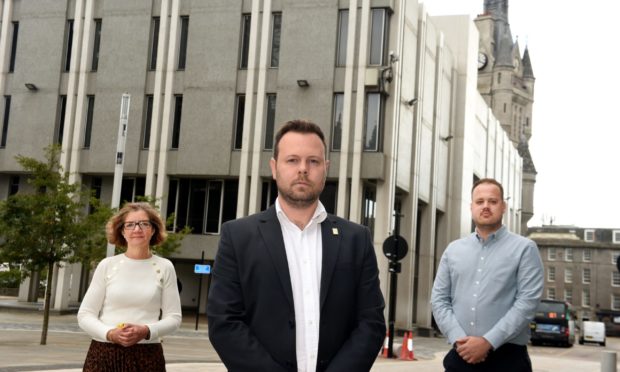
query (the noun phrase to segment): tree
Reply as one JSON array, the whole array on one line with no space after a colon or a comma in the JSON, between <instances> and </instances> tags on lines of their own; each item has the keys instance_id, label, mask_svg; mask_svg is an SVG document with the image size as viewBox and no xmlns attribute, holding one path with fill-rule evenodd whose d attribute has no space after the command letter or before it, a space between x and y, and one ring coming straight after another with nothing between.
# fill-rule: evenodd
<instances>
[{"instance_id":1,"label":"tree","mask_svg":"<svg viewBox=\"0 0 620 372\"><path fill-rule=\"evenodd\" d=\"M51 294L50 289L53 282L53 273L54 265L83 259L84 254L80 254L82 248L89 246L89 242L96 246L92 232L104 230L101 224L102 215L90 216L87 208L91 200L89 192L81 190L79 184L70 184L58 161L60 150L59 146L50 146L45 153L45 162L19 155L16 159L28 176L27 182L32 188L31 192L19 192L0 202L0 235L3 239L0 245L0 257L4 261L22 264L23 268L29 271L40 271L47 268L47 284L44 305L44 316L41 339L41 346L46 344Z\"/></svg>"}]
</instances>

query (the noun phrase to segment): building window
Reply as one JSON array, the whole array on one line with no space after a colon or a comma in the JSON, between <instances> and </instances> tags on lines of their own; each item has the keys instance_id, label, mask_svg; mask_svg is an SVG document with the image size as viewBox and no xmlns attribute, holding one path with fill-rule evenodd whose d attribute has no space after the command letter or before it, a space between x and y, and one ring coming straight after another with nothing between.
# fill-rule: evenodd
<instances>
[{"instance_id":1,"label":"building window","mask_svg":"<svg viewBox=\"0 0 620 372\"><path fill-rule=\"evenodd\" d=\"M618 260L619 255L620 257L620 252L616 251L612 251L611 254L611 263L615 266Z\"/></svg>"},{"instance_id":2,"label":"building window","mask_svg":"<svg viewBox=\"0 0 620 372\"><path fill-rule=\"evenodd\" d=\"M585 284L590 284L591 282L591 269L589 268L584 268L582 274L582 283Z\"/></svg>"},{"instance_id":3,"label":"building window","mask_svg":"<svg viewBox=\"0 0 620 372\"><path fill-rule=\"evenodd\" d=\"M245 105L245 94L238 94L236 97L236 106L234 128L234 133L233 150L242 150L243 129Z\"/></svg>"},{"instance_id":4,"label":"building window","mask_svg":"<svg viewBox=\"0 0 620 372\"><path fill-rule=\"evenodd\" d=\"M583 261L586 262L591 262L592 258L592 254L590 249L586 248L584 249L583 250Z\"/></svg>"},{"instance_id":5,"label":"building window","mask_svg":"<svg viewBox=\"0 0 620 372\"><path fill-rule=\"evenodd\" d=\"M84 136L83 148L90 148L92 132L93 120L94 111L95 97L94 95L87 95L87 112L85 129Z\"/></svg>"},{"instance_id":6,"label":"building window","mask_svg":"<svg viewBox=\"0 0 620 372\"><path fill-rule=\"evenodd\" d=\"M568 268L567 267L564 271L564 282L567 283L572 283L573 281L573 274L572 269Z\"/></svg>"},{"instance_id":7,"label":"building window","mask_svg":"<svg viewBox=\"0 0 620 372\"><path fill-rule=\"evenodd\" d=\"M335 93L333 101L333 109L332 126L331 147L333 151L341 151L342 129L343 104L344 98L344 93Z\"/></svg>"},{"instance_id":8,"label":"building window","mask_svg":"<svg viewBox=\"0 0 620 372\"><path fill-rule=\"evenodd\" d=\"M555 267L551 266L549 266L547 272L547 280L550 282L554 282L556 274Z\"/></svg>"},{"instance_id":9,"label":"building window","mask_svg":"<svg viewBox=\"0 0 620 372\"><path fill-rule=\"evenodd\" d=\"M375 186L365 184L363 188L363 209L362 224L368 227L371 231L371 233L374 233L374 226L376 214L376 190Z\"/></svg>"},{"instance_id":10,"label":"building window","mask_svg":"<svg viewBox=\"0 0 620 372\"><path fill-rule=\"evenodd\" d=\"M66 27L66 32L65 30L66 38L64 43L65 51L64 56L63 71L66 72L70 71L71 59L72 54L73 28L74 20L70 19L71 20L67 20Z\"/></svg>"},{"instance_id":11,"label":"building window","mask_svg":"<svg viewBox=\"0 0 620 372\"><path fill-rule=\"evenodd\" d=\"M273 149L274 135L275 122L276 106L276 94L267 94L267 111L265 131L264 146L264 150L269 150Z\"/></svg>"},{"instance_id":12,"label":"building window","mask_svg":"<svg viewBox=\"0 0 620 372\"><path fill-rule=\"evenodd\" d=\"M174 229L178 230L189 225L192 234L219 234L221 224L235 218L237 203L238 181L234 180L179 179L171 179L169 189L168 215L175 213Z\"/></svg>"},{"instance_id":13,"label":"building window","mask_svg":"<svg viewBox=\"0 0 620 372\"><path fill-rule=\"evenodd\" d=\"M346 66L346 60L348 37L348 26L349 10L339 10L339 18L337 40L337 45L336 66Z\"/></svg>"},{"instance_id":14,"label":"building window","mask_svg":"<svg viewBox=\"0 0 620 372\"><path fill-rule=\"evenodd\" d=\"M99 58L100 44L101 37L102 21L101 19L94 19L95 29L94 34L93 49L91 67L91 71L97 71Z\"/></svg>"},{"instance_id":15,"label":"building window","mask_svg":"<svg viewBox=\"0 0 620 372\"><path fill-rule=\"evenodd\" d=\"M177 65L178 70L184 70L186 65L186 61L188 38L189 16L181 16L181 28L180 37L179 48L178 67Z\"/></svg>"},{"instance_id":16,"label":"building window","mask_svg":"<svg viewBox=\"0 0 620 372\"><path fill-rule=\"evenodd\" d=\"M17 194L18 190L19 192L20 176L11 176L8 190L8 196L11 196Z\"/></svg>"},{"instance_id":17,"label":"building window","mask_svg":"<svg viewBox=\"0 0 620 372\"><path fill-rule=\"evenodd\" d=\"M620 230L613 230L612 235L612 240L614 244L620 244Z\"/></svg>"},{"instance_id":18,"label":"building window","mask_svg":"<svg viewBox=\"0 0 620 372\"><path fill-rule=\"evenodd\" d=\"M14 72L16 54L18 35L19 26L19 22L12 22L13 28L12 37L11 52L9 66L9 72Z\"/></svg>"},{"instance_id":19,"label":"building window","mask_svg":"<svg viewBox=\"0 0 620 372\"><path fill-rule=\"evenodd\" d=\"M101 198L102 188L102 177L92 177L91 182L91 194L94 198L99 199ZM96 210L96 206L91 203L89 203L89 208L88 206L89 214L93 214Z\"/></svg>"},{"instance_id":20,"label":"building window","mask_svg":"<svg viewBox=\"0 0 620 372\"><path fill-rule=\"evenodd\" d=\"M565 261L572 262L573 260L573 249L571 248L565 248L565 258L564 256Z\"/></svg>"},{"instance_id":21,"label":"building window","mask_svg":"<svg viewBox=\"0 0 620 372\"><path fill-rule=\"evenodd\" d=\"M382 109L382 98L380 93L368 93L367 95L364 140L364 151L381 151L380 143L381 139L382 121L383 114Z\"/></svg>"},{"instance_id":22,"label":"building window","mask_svg":"<svg viewBox=\"0 0 620 372\"><path fill-rule=\"evenodd\" d=\"M144 129L142 145L143 149L149 149L150 143L151 130L153 109L153 105L154 99L153 95L146 95L145 100L144 123Z\"/></svg>"},{"instance_id":23,"label":"building window","mask_svg":"<svg viewBox=\"0 0 620 372\"><path fill-rule=\"evenodd\" d=\"M146 181L145 177L139 177L137 178L129 177L122 179L120 198L121 205L127 202L135 202L137 199L137 197L144 196L145 190Z\"/></svg>"},{"instance_id":24,"label":"building window","mask_svg":"<svg viewBox=\"0 0 620 372\"><path fill-rule=\"evenodd\" d=\"M547 253L547 257L549 261L555 261L557 257L556 248L548 248Z\"/></svg>"},{"instance_id":25,"label":"building window","mask_svg":"<svg viewBox=\"0 0 620 372\"><path fill-rule=\"evenodd\" d=\"M593 229L588 229L584 230L584 241L589 242L594 242L595 240L595 230Z\"/></svg>"},{"instance_id":26,"label":"building window","mask_svg":"<svg viewBox=\"0 0 620 372\"><path fill-rule=\"evenodd\" d=\"M171 147L173 149L178 149L180 140L181 122L182 109L183 101L183 95L175 95L175 105L174 116L173 127Z\"/></svg>"},{"instance_id":27,"label":"building window","mask_svg":"<svg viewBox=\"0 0 620 372\"><path fill-rule=\"evenodd\" d=\"M156 70L157 61L158 45L160 22L160 17L153 17L151 24L151 35L150 33L151 39L149 59L149 70Z\"/></svg>"},{"instance_id":28,"label":"building window","mask_svg":"<svg viewBox=\"0 0 620 372\"><path fill-rule=\"evenodd\" d=\"M281 29L282 13L273 13L272 20L272 32L271 55L271 62L270 67L278 67L279 65L280 40L281 36Z\"/></svg>"},{"instance_id":29,"label":"building window","mask_svg":"<svg viewBox=\"0 0 620 372\"><path fill-rule=\"evenodd\" d=\"M58 103L57 120L56 127L54 143L62 145L63 138L64 132L65 117L66 111L67 95L60 95Z\"/></svg>"},{"instance_id":30,"label":"building window","mask_svg":"<svg viewBox=\"0 0 620 372\"><path fill-rule=\"evenodd\" d=\"M612 278L611 285L614 287L620 287L620 272L614 270L612 273Z\"/></svg>"},{"instance_id":31,"label":"building window","mask_svg":"<svg viewBox=\"0 0 620 372\"><path fill-rule=\"evenodd\" d=\"M588 289L584 289L583 291L582 289L582 306L585 307L589 307L591 306L590 297L590 292Z\"/></svg>"},{"instance_id":32,"label":"building window","mask_svg":"<svg viewBox=\"0 0 620 372\"><path fill-rule=\"evenodd\" d=\"M620 295L616 294L612 294L611 297L611 309L614 310L620 310Z\"/></svg>"},{"instance_id":33,"label":"building window","mask_svg":"<svg viewBox=\"0 0 620 372\"><path fill-rule=\"evenodd\" d=\"M371 9L371 25L370 46L369 65L386 65L386 56L388 33L388 11L384 8Z\"/></svg>"},{"instance_id":34,"label":"building window","mask_svg":"<svg viewBox=\"0 0 620 372\"><path fill-rule=\"evenodd\" d=\"M251 20L251 14L244 14L242 18L241 43L239 66L242 69L247 69L248 65L248 61L250 42Z\"/></svg>"},{"instance_id":35,"label":"building window","mask_svg":"<svg viewBox=\"0 0 620 372\"><path fill-rule=\"evenodd\" d=\"M263 211L274 205L277 197L277 183L272 179L267 180L262 182L261 195L261 210Z\"/></svg>"},{"instance_id":36,"label":"building window","mask_svg":"<svg viewBox=\"0 0 620 372\"><path fill-rule=\"evenodd\" d=\"M11 96L4 96L5 103L4 106L3 124L2 128L2 132L0 140L0 148L2 148L6 147L8 131L10 112L11 100Z\"/></svg>"},{"instance_id":37,"label":"building window","mask_svg":"<svg viewBox=\"0 0 620 372\"><path fill-rule=\"evenodd\" d=\"M501 84L501 73L498 73L497 80L498 85L500 82ZM504 102L504 114L506 111L506 105Z\"/></svg>"},{"instance_id":38,"label":"building window","mask_svg":"<svg viewBox=\"0 0 620 372\"><path fill-rule=\"evenodd\" d=\"M564 301L565 301L572 304L573 298L573 292L571 288L566 288L564 291Z\"/></svg>"},{"instance_id":39,"label":"building window","mask_svg":"<svg viewBox=\"0 0 620 372\"><path fill-rule=\"evenodd\" d=\"M556 298L556 293L555 288L552 287L547 289L547 299L555 300Z\"/></svg>"}]
</instances>

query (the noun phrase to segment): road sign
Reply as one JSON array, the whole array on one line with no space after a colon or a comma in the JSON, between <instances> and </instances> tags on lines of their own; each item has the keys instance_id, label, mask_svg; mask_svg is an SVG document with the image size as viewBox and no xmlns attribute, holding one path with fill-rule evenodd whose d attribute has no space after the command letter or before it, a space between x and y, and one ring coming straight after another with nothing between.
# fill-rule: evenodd
<instances>
[{"instance_id":1,"label":"road sign","mask_svg":"<svg viewBox=\"0 0 620 372\"><path fill-rule=\"evenodd\" d=\"M195 264L194 272L198 274L210 274L211 272L211 265L207 265Z\"/></svg>"},{"instance_id":2,"label":"road sign","mask_svg":"<svg viewBox=\"0 0 620 372\"><path fill-rule=\"evenodd\" d=\"M383 252L387 258L393 260L398 261L405 257L408 250L408 246L406 240L402 236L398 235L387 237L383 244Z\"/></svg>"}]
</instances>

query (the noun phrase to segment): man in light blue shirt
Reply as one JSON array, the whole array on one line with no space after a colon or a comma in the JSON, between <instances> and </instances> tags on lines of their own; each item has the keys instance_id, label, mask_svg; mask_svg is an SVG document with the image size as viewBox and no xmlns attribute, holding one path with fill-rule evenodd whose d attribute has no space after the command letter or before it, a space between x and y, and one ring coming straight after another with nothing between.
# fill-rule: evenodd
<instances>
[{"instance_id":1,"label":"man in light blue shirt","mask_svg":"<svg viewBox=\"0 0 620 372\"><path fill-rule=\"evenodd\" d=\"M526 346L529 339L529 323L533 318L541 296L544 284L543 267L538 248L533 241L510 232L502 224L502 217L506 207L502 185L493 179L484 178L476 182L472 189L471 213L477 231L466 237L452 242L446 249L441 259L432 292L431 300L434 317L440 329L454 347L443 360L446 372L476 371L531 372L532 368Z\"/></svg>"}]
</instances>

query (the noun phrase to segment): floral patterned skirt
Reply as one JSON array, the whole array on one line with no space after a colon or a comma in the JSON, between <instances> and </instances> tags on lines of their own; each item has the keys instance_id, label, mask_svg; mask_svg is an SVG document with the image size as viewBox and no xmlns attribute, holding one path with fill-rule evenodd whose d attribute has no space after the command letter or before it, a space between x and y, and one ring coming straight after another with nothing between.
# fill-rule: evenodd
<instances>
[{"instance_id":1,"label":"floral patterned skirt","mask_svg":"<svg viewBox=\"0 0 620 372\"><path fill-rule=\"evenodd\" d=\"M140 372L144 371L161 372L166 372L165 360L161 343L142 344L138 344L128 347L116 344L100 342L92 340L86 358L83 369L84 372Z\"/></svg>"}]
</instances>

